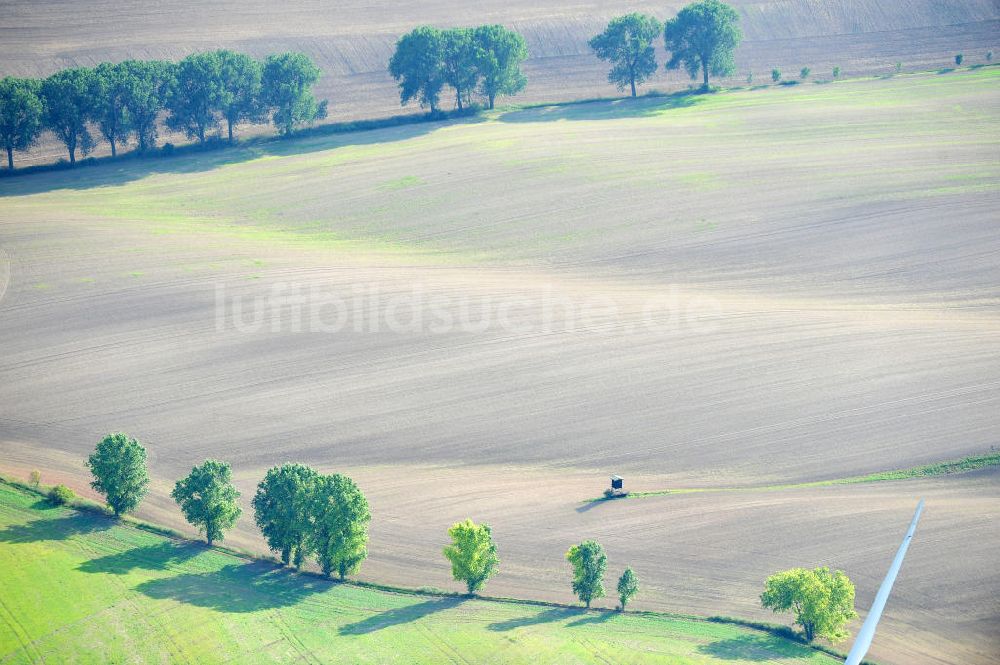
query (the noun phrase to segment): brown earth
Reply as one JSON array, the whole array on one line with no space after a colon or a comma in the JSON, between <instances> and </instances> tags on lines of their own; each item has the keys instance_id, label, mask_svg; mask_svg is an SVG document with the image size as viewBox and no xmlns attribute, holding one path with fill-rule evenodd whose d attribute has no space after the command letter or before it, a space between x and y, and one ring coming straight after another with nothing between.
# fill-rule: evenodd
<instances>
[{"instance_id":1,"label":"brown earth","mask_svg":"<svg viewBox=\"0 0 1000 665\"><path fill-rule=\"evenodd\" d=\"M772 618L755 605L765 576L783 567L829 565L844 569L857 583L859 609L868 607L920 495L929 504L872 652L885 663L991 663L997 654L999 474L992 472L914 481L782 491L692 494L584 506L618 472L633 490L683 486L722 487L836 478L984 452L1000 440L996 215L1000 177L996 74L986 70L735 93L686 101L646 100L497 113L478 122L432 124L0 181L0 284L9 283L0 306L0 468L24 477L32 467L83 492L87 482L82 460L105 431L125 429L149 445L155 488L140 516L183 527L167 495L175 478L209 455L232 462L246 503L266 467L293 459L356 477L373 504L371 554L361 578L454 588L439 552L447 525L467 516L493 523L504 561L491 593L567 600L565 551L573 541L597 536L609 550L612 575L631 564L645 583L637 607ZM261 325L235 320L234 303L265 305ZM229 541L259 548L248 515ZM346 327L330 333L338 297L347 303Z\"/></svg>"}]
</instances>

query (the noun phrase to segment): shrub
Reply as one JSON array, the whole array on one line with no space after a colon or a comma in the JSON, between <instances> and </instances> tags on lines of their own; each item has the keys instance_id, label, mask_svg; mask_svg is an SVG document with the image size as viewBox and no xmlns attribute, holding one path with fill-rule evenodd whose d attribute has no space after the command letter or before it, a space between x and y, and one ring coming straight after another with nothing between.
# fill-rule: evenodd
<instances>
[{"instance_id":1,"label":"shrub","mask_svg":"<svg viewBox=\"0 0 1000 665\"><path fill-rule=\"evenodd\" d=\"M606 499L610 499L614 498L615 495L613 490L609 488L604 490L603 494Z\"/></svg>"},{"instance_id":2,"label":"shrub","mask_svg":"<svg viewBox=\"0 0 1000 665\"><path fill-rule=\"evenodd\" d=\"M960 53L955 56L955 62L956 66L961 66L964 59L964 55Z\"/></svg>"},{"instance_id":3,"label":"shrub","mask_svg":"<svg viewBox=\"0 0 1000 665\"><path fill-rule=\"evenodd\" d=\"M64 505L68 504L74 500L75 496L74 492L69 488L64 485L60 484L53 487L48 493L48 497L51 502L56 505Z\"/></svg>"},{"instance_id":4,"label":"shrub","mask_svg":"<svg viewBox=\"0 0 1000 665\"><path fill-rule=\"evenodd\" d=\"M773 68L771 73L771 77L773 82L777 82L781 80L782 75L779 69Z\"/></svg>"},{"instance_id":5,"label":"shrub","mask_svg":"<svg viewBox=\"0 0 1000 665\"><path fill-rule=\"evenodd\" d=\"M839 78L841 72L841 68L838 66L834 66L832 73L834 79Z\"/></svg>"},{"instance_id":6,"label":"shrub","mask_svg":"<svg viewBox=\"0 0 1000 665\"><path fill-rule=\"evenodd\" d=\"M802 79L806 79L809 75L811 71L809 67L803 67L800 71L800 78Z\"/></svg>"},{"instance_id":7,"label":"shrub","mask_svg":"<svg viewBox=\"0 0 1000 665\"><path fill-rule=\"evenodd\" d=\"M29 476L29 481L30 485L36 489L39 487L41 479L40 471L36 469L37 470L32 470Z\"/></svg>"}]
</instances>

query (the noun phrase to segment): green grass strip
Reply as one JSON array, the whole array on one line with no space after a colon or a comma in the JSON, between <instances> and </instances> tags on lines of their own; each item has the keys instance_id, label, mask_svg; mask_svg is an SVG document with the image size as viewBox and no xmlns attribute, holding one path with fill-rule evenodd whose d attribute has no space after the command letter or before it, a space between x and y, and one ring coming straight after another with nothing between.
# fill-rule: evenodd
<instances>
[{"instance_id":1,"label":"green grass strip","mask_svg":"<svg viewBox=\"0 0 1000 665\"><path fill-rule=\"evenodd\" d=\"M990 467L1000 466L1000 451L992 451L985 454L977 455L904 469L888 470L860 476L798 483L776 484L761 486L722 487L702 488L678 488L636 492L631 492L622 498L640 498L678 494L721 492L734 492L775 491L852 484L881 482L964 473ZM585 503L613 500L616 498L598 497L589 499Z\"/></svg>"}]
</instances>

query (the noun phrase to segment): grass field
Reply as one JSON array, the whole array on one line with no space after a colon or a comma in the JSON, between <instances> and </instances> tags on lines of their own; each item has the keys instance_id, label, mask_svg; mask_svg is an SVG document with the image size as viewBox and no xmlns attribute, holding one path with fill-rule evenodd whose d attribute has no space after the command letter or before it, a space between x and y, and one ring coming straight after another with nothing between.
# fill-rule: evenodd
<instances>
[{"instance_id":1,"label":"grass field","mask_svg":"<svg viewBox=\"0 0 1000 665\"><path fill-rule=\"evenodd\" d=\"M111 522L108 518L49 506L44 500L0 484L0 661L12 664L44 662L215 663L285 662L328 663L499 663L522 662L597 663L609 662L698 664L725 663L835 663L836 659L768 633L703 621L476 600L457 597L403 595L332 583L238 558L191 543L175 541Z\"/></svg>"},{"instance_id":2,"label":"grass field","mask_svg":"<svg viewBox=\"0 0 1000 665\"><path fill-rule=\"evenodd\" d=\"M268 465L294 460L350 474L370 498L374 515L365 581L455 589L439 555L448 525L467 516L492 523L504 565L491 594L568 602L563 554L571 543L594 536L609 550L611 575L631 564L646 584L635 608L773 620L756 602L766 575L785 567L827 565L845 570L857 584L859 610L868 607L920 495L928 505L875 642L872 657L894 665L995 662L1000 579L991 567L1000 538L1000 473L995 469L883 482L808 486L982 454L1000 441L1000 292L998 67L973 70L691 96L504 110L472 120L240 146L230 150L0 180L0 276L10 275L0 309L0 468L23 479L32 469L87 494L83 459L107 430L126 430L149 445L154 489L139 516L186 530L168 493L173 481L208 455L231 461L245 504ZM802 485L777 492L700 492L585 505L617 472L631 491ZM325 332L297 309L304 293L307 304L365 300L337 333ZM435 305L456 325L387 326L384 318L398 300L398 323ZM261 551L259 536L246 516L226 542ZM261 326L236 328L236 303L263 305ZM409 308L417 290L427 307Z\"/></svg>"}]
</instances>

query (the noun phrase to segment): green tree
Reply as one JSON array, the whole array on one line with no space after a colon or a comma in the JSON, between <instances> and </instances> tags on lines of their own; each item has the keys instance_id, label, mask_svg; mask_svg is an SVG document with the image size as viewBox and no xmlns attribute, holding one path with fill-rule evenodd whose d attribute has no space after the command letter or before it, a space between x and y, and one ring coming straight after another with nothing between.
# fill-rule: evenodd
<instances>
[{"instance_id":1,"label":"green tree","mask_svg":"<svg viewBox=\"0 0 1000 665\"><path fill-rule=\"evenodd\" d=\"M291 562L299 568L307 554L307 535L310 529L309 519L313 488L319 474L312 468L299 464L285 464L270 469L259 484L252 502L255 515L255 520L272 550L280 552L282 561L287 565Z\"/></svg>"},{"instance_id":2,"label":"green tree","mask_svg":"<svg viewBox=\"0 0 1000 665\"><path fill-rule=\"evenodd\" d=\"M176 131L183 131L189 139L197 138L200 144L204 145L207 132L218 126L219 114L223 101L222 88L222 63L217 51L189 55L178 63L174 80L166 101L168 111L167 126Z\"/></svg>"},{"instance_id":3,"label":"green tree","mask_svg":"<svg viewBox=\"0 0 1000 665\"><path fill-rule=\"evenodd\" d=\"M489 108L494 109L496 97L514 95L524 89L528 81L520 69L521 63L529 56L524 39L520 34L501 25L486 25L475 28L474 33L480 59L478 67L481 76L480 91L487 99Z\"/></svg>"},{"instance_id":4,"label":"green tree","mask_svg":"<svg viewBox=\"0 0 1000 665\"><path fill-rule=\"evenodd\" d=\"M964 58L963 54L959 53L954 58L956 66L961 66L963 62Z\"/></svg>"},{"instance_id":5,"label":"green tree","mask_svg":"<svg viewBox=\"0 0 1000 665\"><path fill-rule=\"evenodd\" d=\"M428 26L421 26L400 37L388 66L389 72L398 83L400 91L400 103L404 106L414 99L418 101L421 107L429 107L432 113L436 111L441 88L445 82L445 71L443 62L444 38L441 31Z\"/></svg>"},{"instance_id":6,"label":"green tree","mask_svg":"<svg viewBox=\"0 0 1000 665\"><path fill-rule=\"evenodd\" d=\"M653 16L639 13L632 13L612 19L602 34L593 37L588 43L599 59L611 62L613 66L608 75L608 80L622 90L630 85L632 98L637 96L636 85L642 83L656 71L657 67L653 42L663 29L663 24Z\"/></svg>"},{"instance_id":7,"label":"green tree","mask_svg":"<svg viewBox=\"0 0 1000 665\"><path fill-rule=\"evenodd\" d=\"M637 594L639 587L639 579L630 567L627 567L617 582L617 589L621 610L624 611L629 601Z\"/></svg>"},{"instance_id":8,"label":"green tree","mask_svg":"<svg viewBox=\"0 0 1000 665\"><path fill-rule=\"evenodd\" d=\"M77 149L85 156L94 148L94 142L86 124L91 118L95 105L94 101L95 77L93 70L86 68L72 68L60 71L45 79L42 83L40 93L43 103L43 115L44 123L67 148L71 164L75 164Z\"/></svg>"},{"instance_id":9,"label":"green tree","mask_svg":"<svg viewBox=\"0 0 1000 665\"><path fill-rule=\"evenodd\" d=\"M238 504L239 492L232 484L232 474L230 465L220 461L209 459L199 466L194 467L188 476L178 481L170 495L178 503L187 521L204 532L209 546L224 537L224 532L234 526L242 511Z\"/></svg>"},{"instance_id":10,"label":"green tree","mask_svg":"<svg viewBox=\"0 0 1000 665\"><path fill-rule=\"evenodd\" d=\"M839 66L835 66L832 71L833 78L839 78L841 73L841 69Z\"/></svg>"},{"instance_id":11,"label":"green tree","mask_svg":"<svg viewBox=\"0 0 1000 665\"><path fill-rule=\"evenodd\" d=\"M800 78L804 80L805 79L810 75L811 71L812 70L808 67L803 67L800 71Z\"/></svg>"},{"instance_id":12,"label":"green tree","mask_svg":"<svg viewBox=\"0 0 1000 665\"><path fill-rule=\"evenodd\" d=\"M991 50L986 52L986 61L991 63L993 58L994 54L995 53Z\"/></svg>"},{"instance_id":13,"label":"green tree","mask_svg":"<svg viewBox=\"0 0 1000 665\"><path fill-rule=\"evenodd\" d=\"M114 433L106 436L100 441L86 463L94 478L90 485L97 492L103 495L107 504L117 517L135 510L148 492L149 481L146 449L135 439L123 433Z\"/></svg>"},{"instance_id":14,"label":"green tree","mask_svg":"<svg viewBox=\"0 0 1000 665\"><path fill-rule=\"evenodd\" d=\"M488 524L477 525L470 518L456 524L449 528L448 533L452 540L451 544L444 548L444 554L451 563L453 579L466 582L468 594L473 594L482 588L486 581L499 572L499 560L495 543L493 542L491 528Z\"/></svg>"},{"instance_id":15,"label":"green tree","mask_svg":"<svg viewBox=\"0 0 1000 665\"><path fill-rule=\"evenodd\" d=\"M760 598L763 607L778 612L792 610L795 615L795 623L801 626L806 640L810 643L817 635L835 642L844 639L847 635L844 625L857 616L854 607L855 590L853 584L841 570L831 573L828 568L823 567L812 570L797 568L777 573L768 578Z\"/></svg>"},{"instance_id":16,"label":"green tree","mask_svg":"<svg viewBox=\"0 0 1000 665\"><path fill-rule=\"evenodd\" d=\"M38 489L41 481L41 472L36 469L30 472L29 479L29 483L33 488Z\"/></svg>"},{"instance_id":17,"label":"green tree","mask_svg":"<svg viewBox=\"0 0 1000 665\"><path fill-rule=\"evenodd\" d=\"M75 493L69 488L62 483L51 488L48 493L48 497L51 502L56 505L66 505L71 503L75 498Z\"/></svg>"},{"instance_id":18,"label":"green tree","mask_svg":"<svg viewBox=\"0 0 1000 665\"><path fill-rule=\"evenodd\" d=\"M128 60L120 63L126 79L124 101L132 131L135 136L139 153L155 148L158 134L158 119L164 108L173 84L176 67L173 63L162 61L150 61Z\"/></svg>"},{"instance_id":19,"label":"green tree","mask_svg":"<svg viewBox=\"0 0 1000 665\"><path fill-rule=\"evenodd\" d=\"M281 135L288 136L292 134L296 126L322 119L327 116L327 100L318 102L313 95L312 88L321 75L321 71L305 54L290 52L268 56L263 64L262 83L262 96L266 107L271 110L273 123Z\"/></svg>"},{"instance_id":20,"label":"green tree","mask_svg":"<svg viewBox=\"0 0 1000 665\"><path fill-rule=\"evenodd\" d=\"M573 572L572 589L581 601L589 608L592 600L606 596L603 580L607 564L607 558L602 546L594 540L586 540L577 545L570 547L565 556L572 566Z\"/></svg>"},{"instance_id":21,"label":"green tree","mask_svg":"<svg viewBox=\"0 0 1000 665\"><path fill-rule=\"evenodd\" d=\"M261 103L263 67L260 62L247 55L228 50L221 50L216 52L220 62L220 96L219 103L222 116L226 121L229 142L234 141L234 127L242 122L258 122L263 115Z\"/></svg>"},{"instance_id":22,"label":"green tree","mask_svg":"<svg viewBox=\"0 0 1000 665\"><path fill-rule=\"evenodd\" d=\"M780 81L782 77L781 71L777 68L773 68L771 74L772 82L776 83Z\"/></svg>"},{"instance_id":23,"label":"green tree","mask_svg":"<svg viewBox=\"0 0 1000 665\"><path fill-rule=\"evenodd\" d=\"M336 570L342 580L359 569L367 554L366 544L368 539L367 526L371 518L368 501L352 479L339 474L320 477L316 480L310 510L312 529L309 535L308 547L316 556L324 575L329 576Z\"/></svg>"},{"instance_id":24,"label":"green tree","mask_svg":"<svg viewBox=\"0 0 1000 665\"><path fill-rule=\"evenodd\" d=\"M7 154L8 169L14 170L13 151L26 151L34 145L42 128L43 110L42 101L39 96L40 84L37 80L9 77L4 77L0 82L0 139Z\"/></svg>"},{"instance_id":25,"label":"green tree","mask_svg":"<svg viewBox=\"0 0 1000 665\"><path fill-rule=\"evenodd\" d=\"M95 78L95 88L94 97L95 105L93 114L102 135L110 144L112 156L116 156L118 144L126 142L131 131L126 101L129 85L129 79L126 69L123 64L100 63L94 70Z\"/></svg>"},{"instance_id":26,"label":"green tree","mask_svg":"<svg viewBox=\"0 0 1000 665\"><path fill-rule=\"evenodd\" d=\"M480 76L478 67L479 61L479 54L473 30L468 28L444 30L441 34L441 68L443 81L455 89L457 106L460 111L471 102L471 95L478 83Z\"/></svg>"},{"instance_id":27,"label":"green tree","mask_svg":"<svg viewBox=\"0 0 1000 665\"><path fill-rule=\"evenodd\" d=\"M696 79L699 69L702 73L704 89L709 88L709 75L722 76L731 74L735 70L734 52L742 40L738 14L733 8L717 0L701 0L684 7L674 18L667 21L664 28L665 46L671 56L666 65L667 70L678 69L682 64L692 79Z\"/></svg>"}]
</instances>

